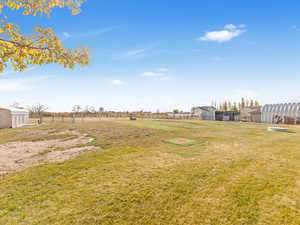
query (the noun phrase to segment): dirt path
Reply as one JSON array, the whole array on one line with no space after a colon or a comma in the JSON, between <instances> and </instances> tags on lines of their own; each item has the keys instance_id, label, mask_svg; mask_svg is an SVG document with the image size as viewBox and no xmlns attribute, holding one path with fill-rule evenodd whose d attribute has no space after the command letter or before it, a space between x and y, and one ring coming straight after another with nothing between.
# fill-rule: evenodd
<instances>
[{"instance_id":1,"label":"dirt path","mask_svg":"<svg viewBox=\"0 0 300 225\"><path fill-rule=\"evenodd\" d=\"M87 146L81 147L82 145L86 145L92 142L93 138L88 137L87 134L82 134L78 132L74 131L67 131L58 133L54 135L76 135L77 137L70 139L58 139L42 141L30 142L12 142L0 145L0 174L4 174L19 171L37 165L48 162L62 162L76 157L86 152L90 151L99 150L99 147L91 146Z\"/></svg>"}]
</instances>

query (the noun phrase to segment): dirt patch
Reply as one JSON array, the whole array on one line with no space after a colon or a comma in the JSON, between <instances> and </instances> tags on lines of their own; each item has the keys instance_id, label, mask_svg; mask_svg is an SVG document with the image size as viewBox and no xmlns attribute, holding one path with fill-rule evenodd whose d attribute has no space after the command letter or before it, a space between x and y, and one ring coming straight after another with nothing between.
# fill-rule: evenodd
<instances>
[{"instance_id":1,"label":"dirt patch","mask_svg":"<svg viewBox=\"0 0 300 225\"><path fill-rule=\"evenodd\" d=\"M98 150L100 147L90 146L78 147L78 145L82 146L91 143L94 139L87 136L87 134L81 134L75 131L64 131L63 134L76 135L77 137L70 139L66 140L62 139L58 139L42 141L28 142L12 142L0 145L0 174L4 174L18 171L37 165L48 162L62 162L76 157L85 152L90 151Z\"/></svg>"},{"instance_id":2,"label":"dirt patch","mask_svg":"<svg viewBox=\"0 0 300 225\"><path fill-rule=\"evenodd\" d=\"M175 138L171 139L165 140L165 142L178 145L185 146L189 146L197 144L201 143L200 142L193 140L185 138ZM202 145L204 143L203 141Z\"/></svg>"}]
</instances>

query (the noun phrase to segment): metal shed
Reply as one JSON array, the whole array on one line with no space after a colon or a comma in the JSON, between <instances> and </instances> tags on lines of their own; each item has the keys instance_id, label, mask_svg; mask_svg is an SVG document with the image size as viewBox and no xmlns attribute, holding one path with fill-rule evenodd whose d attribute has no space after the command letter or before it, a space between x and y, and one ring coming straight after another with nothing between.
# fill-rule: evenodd
<instances>
[{"instance_id":1,"label":"metal shed","mask_svg":"<svg viewBox=\"0 0 300 225\"><path fill-rule=\"evenodd\" d=\"M193 107L191 111L192 115L200 118L203 120L215 120L215 116L216 108L211 106L203 106L199 107Z\"/></svg>"},{"instance_id":2,"label":"metal shed","mask_svg":"<svg viewBox=\"0 0 300 225\"><path fill-rule=\"evenodd\" d=\"M29 111L25 109L9 107L5 108L0 108L0 128L14 128L21 127L27 124L28 124L29 116Z\"/></svg>"},{"instance_id":3,"label":"metal shed","mask_svg":"<svg viewBox=\"0 0 300 225\"><path fill-rule=\"evenodd\" d=\"M246 122L261 122L261 118L260 107L246 107L240 110L240 120Z\"/></svg>"},{"instance_id":4,"label":"metal shed","mask_svg":"<svg viewBox=\"0 0 300 225\"><path fill-rule=\"evenodd\" d=\"M239 121L240 119L240 114L239 112L231 111L216 111L215 114L215 120L220 121Z\"/></svg>"},{"instance_id":5,"label":"metal shed","mask_svg":"<svg viewBox=\"0 0 300 225\"><path fill-rule=\"evenodd\" d=\"M262 109L262 114L261 116L262 122L268 123L285 124L300 124L300 103L285 103L283 104L271 104L265 105Z\"/></svg>"}]
</instances>

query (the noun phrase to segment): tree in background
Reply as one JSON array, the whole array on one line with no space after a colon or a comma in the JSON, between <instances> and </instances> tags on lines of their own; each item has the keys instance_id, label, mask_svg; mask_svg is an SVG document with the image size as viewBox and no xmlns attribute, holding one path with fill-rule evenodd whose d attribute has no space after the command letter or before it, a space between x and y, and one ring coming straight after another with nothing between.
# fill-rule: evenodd
<instances>
[{"instance_id":1,"label":"tree in background","mask_svg":"<svg viewBox=\"0 0 300 225\"><path fill-rule=\"evenodd\" d=\"M83 111L85 114L89 114L96 113L96 110L94 106L92 106L86 105Z\"/></svg>"},{"instance_id":2,"label":"tree in background","mask_svg":"<svg viewBox=\"0 0 300 225\"><path fill-rule=\"evenodd\" d=\"M260 106L259 102L256 100L250 100L243 98L242 98L240 102L237 103L237 102L226 101L222 103L219 104L216 108L221 111L233 111L237 112L245 108L246 107L254 107L259 108Z\"/></svg>"},{"instance_id":3,"label":"tree in background","mask_svg":"<svg viewBox=\"0 0 300 225\"><path fill-rule=\"evenodd\" d=\"M245 102L245 107L249 107L250 106L250 102L247 98Z\"/></svg>"},{"instance_id":4,"label":"tree in background","mask_svg":"<svg viewBox=\"0 0 300 225\"><path fill-rule=\"evenodd\" d=\"M212 107L217 108L218 108L217 102L216 101L212 101L211 104Z\"/></svg>"},{"instance_id":5,"label":"tree in background","mask_svg":"<svg viewBox=\"0 0 300 225\"><path fill-rule=\"evenodd\" d=\"M103 107L99 107L99 111L97 112L102 113L104 112L104 108Z\"/></svg>"},{"instance_id":6,"label":"tree in background","mask_svg":"<svg viewBox=\"0 0 300 225\"><path fill-rule=\"evenodd\" d=\"M174 114L178 114L179 112L179 110L178 109L174 109L173 112Z\"/></svg>"},{"instance_id":7,"label":"tree in background","mask_svg":"<svg viewBox=\"0 0 300 225\"><path fill-rule=\"evenodd\" d=\"M245 100L243 97L241 100L240 110L245 108L246 105Z\"/></svg>"},{"instance_id":8,"label":"tree in background","mask_svg":"<svg viewBox=\"0 0 300 225\"><path fill-rule=\"evenodd\" d=\"M45 111L49 109L48 108L47 106L40 103L37 103L29 107L29 112L34 115L37 115L39 118L39 124L42 124L43 120L43 116L44 112L47 112Z\"/></svg>"},{"instance_id":9,"label":"tree in background","mask_svg":"<svg viewBox=\"0 0 300 225\"><path fill-rule=\"evenodd\" d=\"M223 104L223 111L228 111L228 104L226 100Z\"/></svg>"},{"instance_id":10,"label":"tree in background","mask_svg":"<svg viewBox=\"0 0 300 225\"><path fill-rule=\"evenodd\" d=\"M96 113L96 110L94 106L90 106L89 108L89 112L92 113Z\"/></svg>"},{"instance_id":11,"label":"tree in background","mask_svg":"<svg viewBox=\"0 0 300 225\"><path fill-rule=\"evenodd\" d=\"M65 49L62 43L51 28L35 27L33 34L28 36L22 34L18 25L10 22L9 23L5 17L0 20L0 72L3 72L9 63L13 66L15 71L24 71L30 65L40 65L52 63L60 64L67 68L73 68L77 64L84 66L89 64L89 50L81 46L78 50ZM4 8L8 8L12 10L23 10L22 13L24 16L29 15L42 15L51 16L52 9L57 7L61 8L66 7L70 9L73 15L80 13L80 7L85 0L0 0L0 14Z\"/></svg>"},{"instance_id":12,"label":"tree in background","mask_svg":"<svg viewBox=\"0 0 300 225\"><path fill-rule=\"evenodd\" d=\"M224 111L224 104L223 103L219 103L218 107L217 108L218 110L223 111Z\"/></svg>"},{"instance_id":13,"label":"tree in background","mask_svg":"<svg viewBox=\"0 0 300 225\"><path fill-rule=\"evenodd\" d=\"M24 107L23 108L19 102L14 102L11 106L11 107L19 109L23 109Z\"/></svg>"},{"instance_id":14,"label":"tree in background","mask_svg":"<svg viewBox=\"0 0 300 225\"><path fill-rule=\"evenodd\" d=\"M238 110L236 102L235 101L231 110L235 112L238 112Z\"/></svg>"},{"instance_id":15,"label":"tree in background","mask_svg":"<svg viewBox=\"0 0 300 225\"><path fill-rule=\"evenodd\" d=\"M81 112L82 108L80 105L74 105L72 109L72 112L76 114L75 115L79 114Z\"/></svg>"},{"instance_id":16,"label":"tree in background","mask_svg":"<svg viewBox=\"0 0 300 225\"><path fill-rule=\"evenodd\" d=\"M228 110L231 111L233 107L233 103L229 101L228 100L227 106L228 104Z\"/></svg>"}]
</instances>

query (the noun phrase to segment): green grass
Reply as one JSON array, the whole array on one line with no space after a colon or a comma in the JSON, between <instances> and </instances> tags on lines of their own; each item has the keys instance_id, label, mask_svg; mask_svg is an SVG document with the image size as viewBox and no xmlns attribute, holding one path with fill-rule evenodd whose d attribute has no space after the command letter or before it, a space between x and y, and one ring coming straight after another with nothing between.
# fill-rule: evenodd
<instances>
[{"instance_id":1,"label":"green grass","mask_svg":"<svg viewBox=\"0 0 300 225\"><path fill-rule=\"evenodd\" d=\"M57 138L53 130L48 138L45 132L53 129L60 131L71 129L86 133L95 138L94 145L102 146L103 150L85 154L75 159L61 163L46 164L34 167L21 172L0 177L0 224L34 224L38 225L59 224L83 225L88 224L131 224L161 224L165 225L186 224L226 224L230 225L241 224L300 224L300 128L296 126L292 129L295 133L275 133L266 131L267 125L261 124L201 121L139 120L137 121L94 121L78 122L74 124L58 122L35 128L0 130L0 142L42 140L49 138ZM171 144L163 141L179 137L190 139L204 144L185 146Z\"/></svg>"}]
</instances>

